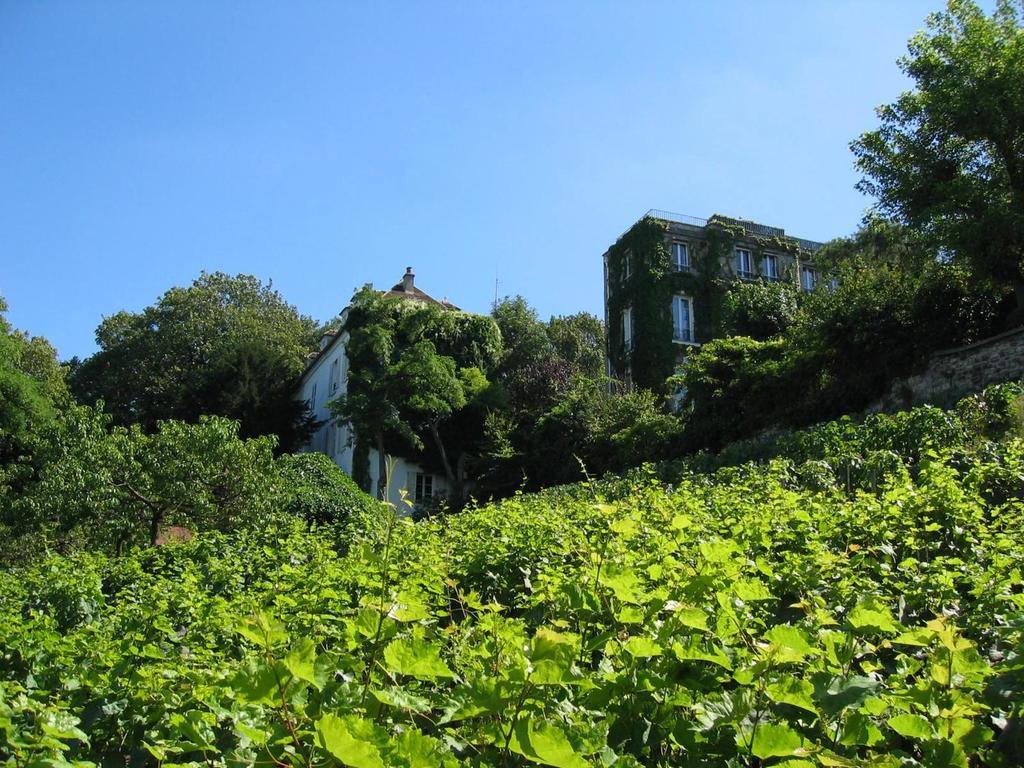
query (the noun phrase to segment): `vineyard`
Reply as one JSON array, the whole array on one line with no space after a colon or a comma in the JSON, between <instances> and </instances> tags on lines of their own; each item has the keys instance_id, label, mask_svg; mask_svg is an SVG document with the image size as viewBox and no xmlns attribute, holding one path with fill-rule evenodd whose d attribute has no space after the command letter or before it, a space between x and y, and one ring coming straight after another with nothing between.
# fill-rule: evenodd
<instances>
[{"instance_id":1,"label":"vineyard","mask_svg":"<svg viewBox=\"0 0 1024 768\"><path fill-rule=\"evenodd\" d=\"M1005 385L964 402L954 411L925 408L901 414L827 424L774 443L771 459L703 469L694 462L550 490L415 523L385 508L317 526L283 516L272 525L114 556L73 552L0 573L0 760L9 765L235 766L557 766L1010 766L1024 761L1024 440L1020 438L1019 388Z\"/></svg>"}]
</instances>

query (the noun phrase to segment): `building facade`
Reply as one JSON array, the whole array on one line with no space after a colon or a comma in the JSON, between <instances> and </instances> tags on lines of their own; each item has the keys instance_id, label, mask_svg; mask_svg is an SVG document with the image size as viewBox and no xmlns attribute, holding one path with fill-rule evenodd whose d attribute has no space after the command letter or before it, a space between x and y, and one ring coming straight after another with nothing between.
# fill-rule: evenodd
<instances>
[{"instance_id":1,"label":"building facade","mask_svg":"<svg viewBox=\"0 0 1024 768\"><path fill-rule=\"evenodd\" d=\"M687 353L700 345L722 335L722 306L728 287L737 281L787 282L804 291L814 290L822 280L813 258L821 243L787 235L783 229L716 214L706 219L650 209L603 254L605 320L607 331L607 374L630 385L659 390Z\"/></svg>"},{"instance_id":2,"label":"building facade","mask_svg":"<svg viewBox=\"0 0 1024 768\"><path fill-rule=\"evenodd\" d=\"M319 352L309 360L299 383L297 397L307 402L312 412L322 425L302 450L324 452L349 475L356 477L356 444L351 428L333 422L329 405L330 401L347 393L349 365L346 349L348 335L345 328L348 312L348 307L339 314L338 331L326 333L321 339ZM401 511L403 496L415 504L429 503L432 498L446 495L446 476L428 470L406 457L390 456L390 480L387 485L387 500ZM382 292L385 297L417 302L431 303L453 310L459 309L446 301L438 301L415 286L413 270L408 267L402 280L389 290ZM368 483L363 483L364 489L371 493L378 487L378 456L375 448L369 448L368 465Z\"/></svg>"}]
</instances>

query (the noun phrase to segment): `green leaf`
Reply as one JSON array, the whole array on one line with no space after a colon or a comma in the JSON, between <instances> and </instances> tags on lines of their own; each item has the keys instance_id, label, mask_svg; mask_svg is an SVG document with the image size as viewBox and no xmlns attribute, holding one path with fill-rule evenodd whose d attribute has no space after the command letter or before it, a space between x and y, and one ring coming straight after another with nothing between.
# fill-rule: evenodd
<instances>
[{"instance_id":1,"label":"green leaf","mask_svg":"<svg viewBox=\"0 0 1024 768\"><path fill-rule=\"evenodd\" d=\"M386 666L389 671L421 679L451 678L455 675L440 657L440 649L419 638L396 638L385 649L383 654Z\"/></svg>"},{"instance_id":2,"label":"green leaf","mask_svg":"<svg viewBox=\"0 0 1024 768\"><path fill-rule=\"evenodd\" d=\"M401 764L410 768L436 768L445 763L445 759L449 754L448 750L440 740L426 735L415 729L409 729L402 732L395 741L395 751L394 758Z\"/></svg>"},{"instance_id":3,"label":"green leaf","mask_svg":"<svg viewBox=\"0 0 1024 768\"><path fill-rule=\"evenodd\" d=\"M928 719L916 714L905 713L889 718L888 725L894 731L902 736L915 739L927 739L932 738L934 734L934 730Z\"/></svg>"},{"instance_id":4,"label":"green leaf","mask_svg":"<svg viewBox=\"0 0 1024 768\"><path fill-rule=\"evenodd\" d=\"M576 750L566 734L565 730L559 725L529 718L522 718L516 724L509 742L510 750L533 762L558 768L588 768L588 762Z\"/></svg>"},{"instance_id":5,"label":"green leaf","mask_svg":"<svg viewBox=\"0 0 1024 768\"><path fill-rule=\"evenodd\" d=\"M310 638L302 638L293 644L283 661L286 668L296 678L311 683L319 689L320 685L317 678L315 663L316 659L316 646Z\"/></svg>"},{"instance_id":6,"label":"green leaf","mask_svg":"<svg viewBox=\"0 0 1024 768\"><path fill-rule=\"evenodd\" d=\"M850 707L858 707L866 701L875 691L879 687L879 683L873 679L861 676L853 676L845 678L822 673L814 677L815 696L823 713L831 717Z\"/></svg>"},{"instance_id":7,"label":"green leaf","mask_svg":"<svg viewBox=\"0 0 1024 768\"><path fill-rule=\"evenodd\" d=\"M600 577L600 583L612 590L616 598L622 602L638 604L641 592L639 579L631 568L626 568L610 565L605 568Z\"/></svg>"},{"instance_id":8,"label":"green leaf","mask_svg":"<svg viewBox=\"0 0 1024 768\"><path fill-rule=\"evenodd\" d=\"M575 635L559 633L541 626L537 631L531 643L530 658L533 670L530 676L531 682L537 685L567 683L576 679L572 669L578 652L578 639Z\"/></svg>"},{"instance_id":9,"label":"green leaf","mask_svg":"<svg viewBox=\"0 0 1024 768\"><path fill-rule=\"evenodd\" d=\"M263 660L251 659L230 678L229 685L239 699L247 702L256 703L273 701L278 692L278 682L274 669Z\"/></svg>"},{"instance_id":10,"label":"green leaf","mask_svg":"<svg viewBox=\"0 0 1024 768\"><path fill-rule=\"evenodd\" d=\"M765 692L769 699L777 703L786 704L800 708L817 715L818 710L812 698L814 690L813 685L808 681L799 679L793 676L788 675L766 685Z\"/></svg>"},{"instance_id":11,"label":"green leaf","mask_svg":"<svg viewBox=\"0 0 1024 768\"><path fill-rule=\"evenodd\" d=\"M341 717L333 714L326 714L315 725L320 745L343 764L355 768L384 768L385 764L382 758L372 723L353 715Z\"/></svg>"},{"instance_id":12,"label":"green leaf","mask_svg":"<svg viewBox=\"0 0 1024 768\"><path fill-rule=\"evenodd\" d=\"M876 596L869 596L862 599L848 615L847 622L852 628L866 634L875 633L897 633L902 630L896 622L888 607Z\"/></svg>"},{"instance_id":13,"label":"green leaf","mask_svg":"<svg viewBox=\"0 0 1024 768\"><path fill-rule=\"evenodd\" d=\"M765 586L763 582L757 579L742 579L734 583L733 592L741 601L748 602L761 601L774 599L774 597L769 589Z\"/></svg>"},{"instance_id":14,"label":"green leaf","mask_svg":"<svg viewBox=\"0 0 1024 768\"><path fill-rule=\"evenodd\" d=\"M623 646L625 651L635 658L648 658L662 655L662 649L656 642L645 636L636 636L630 638Z\"/></svg>"},{"instance_id":15,"label":"green leaf","mask_svg":"<svg viewBox=\"0 0 1024 768\"><path fill-rule=\"evenodd\" d=\"M712 645L710 650L704 647L700 637L694 636L673 644L672 650L678 660L685 661L704 661L716 664L727 670L732 670L732 662L717 645Z\"/></svg>"},{"instance_id":16,"label":"green leaf","mask_svg":"<svg viewBox=\"0 0 1024 768\"><path fill-rule=\"evenodd\" d=\"M755 731L751 751L757 757L761 758L799 756L803 754L803 739L799 734L787 725L774 723L763 723L758 725Z\"/></svg>"},{"instance_id":17,"label":"green leaf","mask_svg":"<svg viewBox=\"0 0 1024 768\"><path fill-rule=\"evenodd\" d=\"M776 625L763 636L771 643L769 651L777 661L782 663L802 661L806 656L817 654L817 650L809 643L807 635L802 629L788 625Z\"/></svg>"},{"instance_id":18,"label":"green leaf","mask_svg":"<svg viewBox=\"0 0 1024 768\"><path fill-rule=\"evenodd\" d=\"M430 700L425 697L418 695L401 688L390 688L381 690L374 690L373 695L381 703L401 709L418 712L428 712L433 708Z\"/></svg>"},{"instance_id":19,"label":"green leaf","mask_svg":"<svg viewBox=\"0 0 1024 768\"><path fill-rule=\"evenodd\" d=\"M703 631L709 631L708 620L707 614L701 608L686 606L682 606L674 614L676 619L681 625L696 629Z\"/></svg>"}]
</instances>

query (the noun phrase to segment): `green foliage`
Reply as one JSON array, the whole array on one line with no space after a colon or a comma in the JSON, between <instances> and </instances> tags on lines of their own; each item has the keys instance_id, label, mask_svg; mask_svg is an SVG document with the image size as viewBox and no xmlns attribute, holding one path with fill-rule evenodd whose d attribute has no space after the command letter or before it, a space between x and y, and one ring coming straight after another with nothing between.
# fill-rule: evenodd
<instances>
[{"instance_id":1,"label":"green foliage","mask_svg":"<svg viewBox=\"0 0 1024 768\"><path fill-rule=\"evenodd\" d=\"M30 462L34 443L39 431L52 422L55 415L55 408L66 404L68 397L63 371L56 360L55 350L41 337L30 337L11 328L4 316L8 306L0 296L0 466L12 474L12 464Z\"/></svg>"},{"instance_id":2,"label":"green foliage","mask_svg":"<svg viewBox=\"0 0 1024 768\"><path fill-rule=\"evenodd\" d=\"M753 282L737 282L730 286L725 296L723 326L728 336L741 336L764 340L780 335L793 325L797 316L800 293L794 284L762 281Z\"/></svg>"},{"instance_id":3,"label":"green foliage","mask_svg":"<svg viewBox=\"0 0 1024 768\"><path fill-rule=\"evenodd\" d=\"M607 252L607 280L610 289L607 304L609 323L607 330L608 355L615 371L621 374L629 367L633 383L642 388L661 392L677 361L671 333L671 306L672 282L666 279L670 266L668 250L665 244L665 223L646 216L624 234ZM632 347L627 349L620 318L625 308L632 309Z\"/></svg>"},{"instance_id":4,"label":"green foliage","mask_svg":"<svg viewBox=\"0 0 1024 768\"><path fill-rule=\"evenodd\" d=\"M927 29L909 40L908 55L899 60L900 69L913 81L913 89L902 94L896 102L879 108L880 128L862 135L852 146L858 169L865 175L858 188L878 198L877 209L914 227L928 239L972 266L976 276L1017 288L1018 304L1024 299L1024 276L1021 271L1024 246L1024 97L1019 84L1024 80L1024 39L1020 3L1000 0L989 17L971 0L950 0L946 11L929 16Z\"/></svg>"},{"instance_id":5,"label":"green foliage","mask_svg":"<svg viewBox=\"0 0 1024 768\"><path fill-rule=\"evenodd\" d=\"M967 403L947 426L928 410L904 422L879 416L868 434L843 423L802 440L805 457L888 435L890 449L913 451L915 472L883 472L873 493L803 485L798 461L725 468L713 475L682 473L668 489L646 472L525 495L414 525L380 506L368 513L365 529L341 534L285 519L112 559L98 554L56 555L0 575L0 751L15 764L235 765L258 764L382 766L639 765L1007 766L1016 760L1024 685L1022 487L1001 501L989 496L991 479L1024 466L1024 442L988 443L981 432L1001 433L1017 393L1003 388L972 408L988 414L970 423Z\"/></svg>"},{"instance_id":6,"label":"green foliage","mask_svg":"<svg viewBox=\"0 0 1024 768\"><path fill-rule=\"evenodd\" d=\"M109 417L84 407L71 410L60 424L51 429L37 451L38 473L19 494L12 497L3 522L9 526L10 538L5 544L5 556L25 558L36 554L28 542L39 542L66 550L83 546L118 553L131 546L155 543L166 526L180 526L193 530L226 530L267 519L275 508L273 438L239 439L237 423L220 417L202 417L197 425L171 421L160 422L155 433L147 434L137 426L109 428Z\"/></svg>"},{"instance_id":7,"label":"green foliage","mask_svg":"<svg viewBox=\"0 0 1024 768\"><path fill-rule=\"evenodd\" d=\"M487 318L444 309L435 305L383 297L367 286L357 293L350 305L342 331L348 334L346 350L350 365L347 392L329 403L333 413L340 423L351 425L361 440L369 441L378 452L378 498L385 497L386 455L390 451L406 455L419 451L426 464L439 464L447 477L454 503L462 503L465 460L479 446L483 424L483 407L488 398L487 373L496 368L502 353L502 341L497 325Z\"/></svg>"},{"instance_id":8,"label":"green foliage","mask_svg":"<svg viewBox=\"0 0 1024 768\"><path fill-rule=\"evenodd\" d=\"M782 333L762 341L741 337L720 339L705 345L685 359L676 381L686 387L689 403L686 449L715 448L765 429L802 426L863 409L882 396L893 380L917 372L936 349L970 343L998 329L999 297L973 283L967 271L958 265L940 262L931 257L918 240L899 228L871 222L854 237L823 248L821 260L837 278L836 286L803 295L798 310ZM758 292L753 284L740 290Z\"/></svg>"},{"instance_id":9,"label":"green foliage","mask_svg":"<svg viewBox=\"0 0 1024 768\"><path fill-rule=\"evenodd\" d=\"M309 524L321 525L344 524L350 527L360 528L367 518L378 512L377 502L361 490L352 479L332 460L324 454L316 452L280 456L276 462L282 488L284 510Z\"/></svg>"},{"instance_id":10,"label":"green foliage","mask_svg":"<svg viewBox=\"0 0 1024 768\"><path fill-rule=\"evenodd\" d=\"M100 351L71 368L70 385L79 402L91 405L99 400L118 425L140 424L147 432L155 429L158 421L168 419L194 421L203 415L218 415L241 420L243 436L276 434L279 450L286 451L302 444L315 426L309 413L292 399L294 384L315 344L315 323L285 302L279 293L252 276L205 272L188 287L168 290L155 304L138 313L123 311L103 320L96 333Z\"/></svg>"}]
</instances>

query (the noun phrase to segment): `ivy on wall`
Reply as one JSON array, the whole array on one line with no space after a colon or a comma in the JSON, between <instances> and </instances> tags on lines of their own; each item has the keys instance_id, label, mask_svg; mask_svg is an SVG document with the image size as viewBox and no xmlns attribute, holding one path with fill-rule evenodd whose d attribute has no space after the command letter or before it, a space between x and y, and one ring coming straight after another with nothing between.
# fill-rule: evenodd
<instances>
[{"instance_id":1,"label":"ivy on wall","mask_svg":"<svg viewBox=\"0 0 1024 768\"><path fill-rule=\"evenodd\" d=\"M759 264L766 253L792 255L793 261L787 268L780 263L780 279L794 282L802 253L796 240L784 236L752 234L740 223L721 217L712 217L699 239L687 240L690 251L690 270L673 270L669 249L667 221L644 216L607 251L608 289L608 352L615 375L624 377L628 368L631 381L637 387L664 392L668 378L674 373L680 358L691 348L673 342L672 295L682 294L690 298L694 339L702 343L723 335L725 293L729 284L737 279L733 256L737 243L750 250L755 264ZM627 349L623 335L622 313L627 307L632 309L632 349Z\"/></svg>"}]
</instances>

